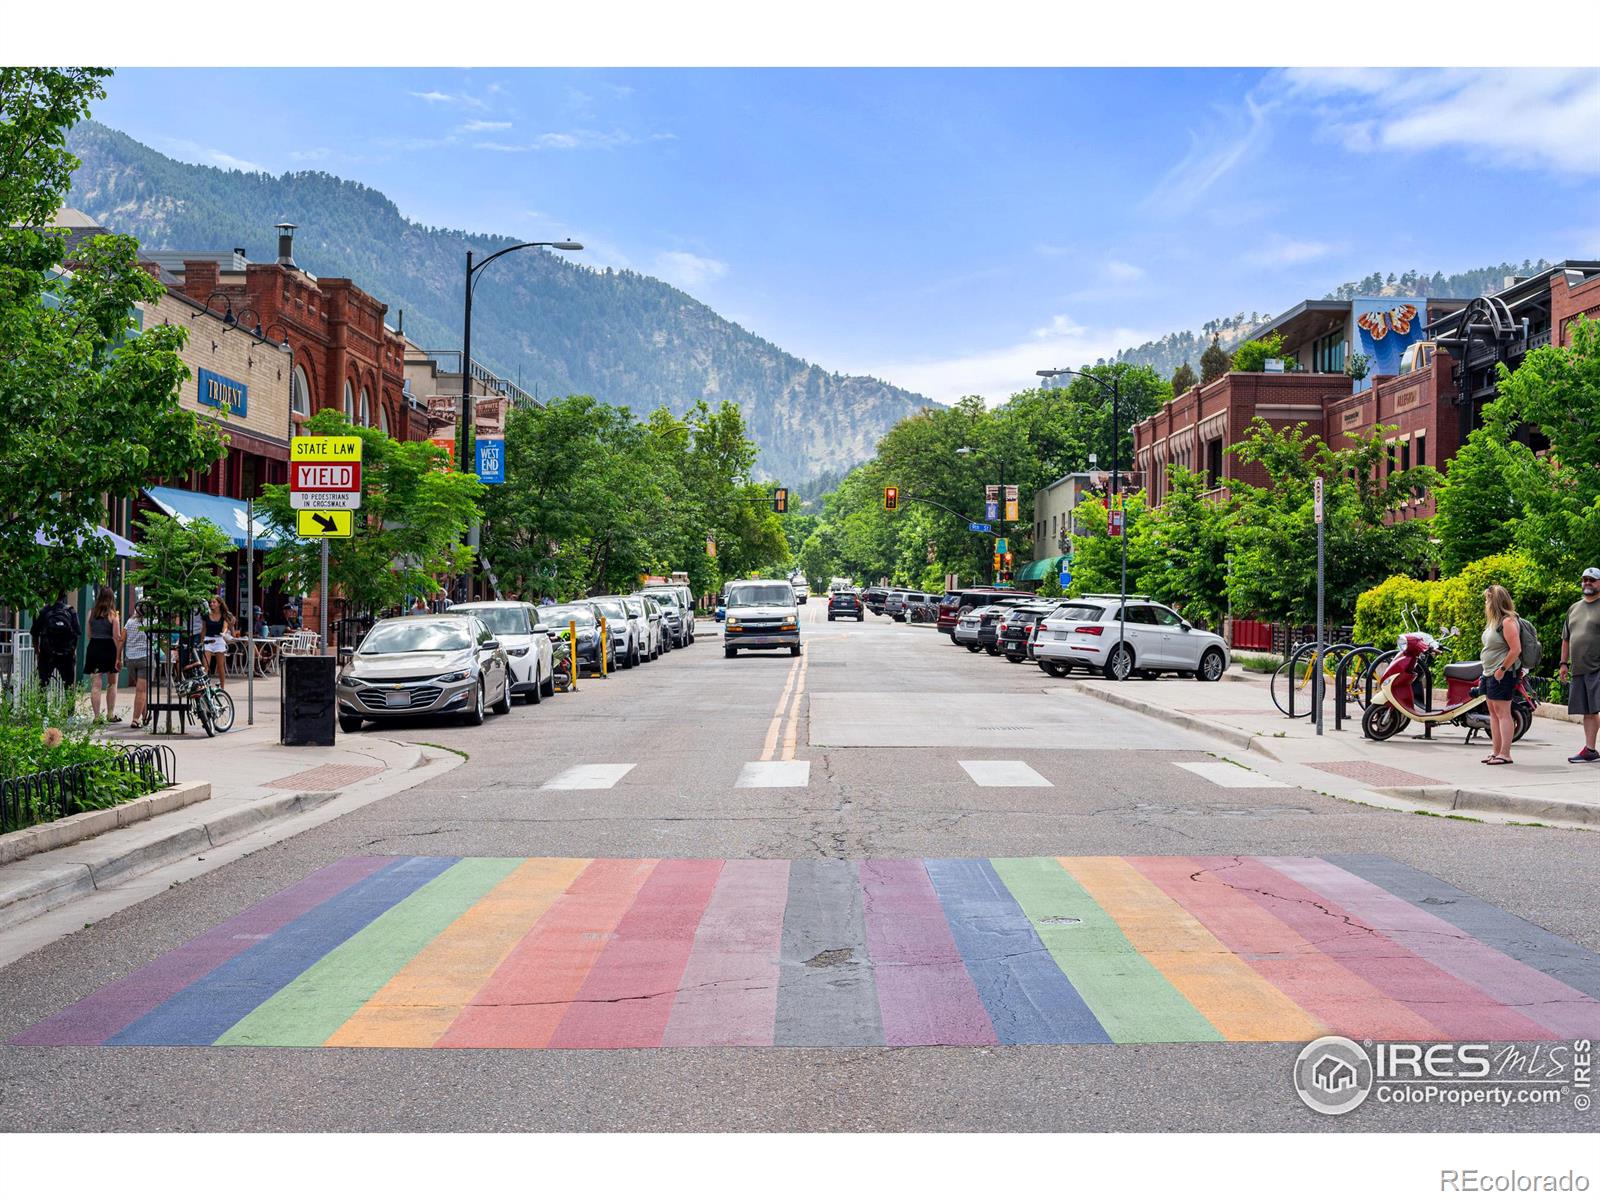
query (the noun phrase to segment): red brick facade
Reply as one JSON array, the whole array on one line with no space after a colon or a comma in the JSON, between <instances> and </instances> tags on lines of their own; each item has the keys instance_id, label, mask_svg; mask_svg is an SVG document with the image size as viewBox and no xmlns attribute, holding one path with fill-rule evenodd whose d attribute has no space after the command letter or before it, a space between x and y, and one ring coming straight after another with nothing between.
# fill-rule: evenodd
<instances>
[{"instance_id":1,"label":"red brick facade","mask_svg":"<svg viewBox=\"0 0 1600 1200\"><path fill-rule=\"evenodd\" d=\"M1556 345L1571 346L1571 324L1581 315L1593 320L1600 320L1600 274L1583 281L1577 273L1558 272L1551 278L1551 332Z\"/></svg>"}]
</instances>

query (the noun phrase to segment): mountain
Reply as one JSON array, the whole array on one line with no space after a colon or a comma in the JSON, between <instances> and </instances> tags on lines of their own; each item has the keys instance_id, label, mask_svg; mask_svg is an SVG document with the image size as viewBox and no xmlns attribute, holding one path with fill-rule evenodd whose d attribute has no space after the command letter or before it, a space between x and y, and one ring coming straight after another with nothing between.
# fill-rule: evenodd
<instances>
[{"instance_id":1,"label":"mountain","mask_svg":"<svg viewBox=\"0 0 1600 1200\"><path fill-rule=\"evenodd\" d=\"M1402 274L1374 272L1361 280L1341 284L1322 298L1345 301L1359 296L1430 296L1468 299L1501 290L1510 277L1528 277L1553 265L1542 258L1536 262L1504 263L1451 274L1411 270ZM1186 360L1198 373L1200 356L1216 335L1224 348L1232 348L1260 324L1273 318L1274 312L1240 313L1207 321L1198 331L1177 331L1133 348L1120 350L1109 360L1147 366L1168 377Z\"/></svg>"},{"instance_id":2,"label":"mountain","mask_svg":"<svg viewBox=\"0 0 1600 1200\"><path fill-rule=\"evenodd\" d=\"M872 456L878 438L898 420L933 402L877 379L832 373L779 349L666 282L630 271L596 270L540 250L501 259L474 309L474 358L539 397L583 392L643 415L662 405L680 416L696 401L736 400L761 451L758 468L770 477L796 480L843 469ZM134 234L149 249L224 250L240 246L252 260L269 261L276 255L276 222L296 222L295 259L312 274L347 277L390 306L391 324L403 310L405 332L427 349L459 348L464 254L470 248L481 257L522 239L427 227L406 219L384 194L318 170L272 175L179 163L104 125L86 120L72 129L68 145L81 161L67 202L116 232Z\"/></svg>"}]
</instances>

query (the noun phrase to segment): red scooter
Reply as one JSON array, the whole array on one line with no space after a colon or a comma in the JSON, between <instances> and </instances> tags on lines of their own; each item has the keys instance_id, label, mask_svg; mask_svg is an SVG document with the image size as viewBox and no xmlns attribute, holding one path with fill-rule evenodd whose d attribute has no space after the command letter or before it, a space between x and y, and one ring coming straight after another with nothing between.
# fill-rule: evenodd
<instances>
[{"instance_id":1,"label":"red scooter","mask_svg":"<svg viewBox=\"0 0 1600 1200\"><path fill-rule=\"evenodd\" d=\"M1481 690L1482 664L1477 661L1450 663L1443 668L1448 690L1443 708L1426 707L1424 681L1431 676L1433 662L1443 648L1439 642L1423 632L1403 635L1401 651L1382 674L1378 688L1362 717L1363 735L1377 741L1389 739L1414 720L1424 725L1423 737L1430 737L1432 725L1449 723L1466 728L1466 743L1477 733L1489 734L1492 725ZM1513 742L1521 739L1531 725L1537 702L1527 687L1527 672L1519 669L1511 708L1514 722Z\"/></svg>"}]
</instances>

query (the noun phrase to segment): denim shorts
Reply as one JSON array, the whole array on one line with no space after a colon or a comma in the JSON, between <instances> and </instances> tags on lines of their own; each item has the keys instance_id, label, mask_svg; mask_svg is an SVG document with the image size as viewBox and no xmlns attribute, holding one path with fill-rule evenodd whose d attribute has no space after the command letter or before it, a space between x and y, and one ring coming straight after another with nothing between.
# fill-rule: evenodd
<instances>
[{"instance_id":1,"label":"denim shorts","mask_svg":"<svg viewBox=\"0 0 1600 1200\"><path fill-rule=\"evenodd\" d=\"M1500 680L1491 674L1487 674L1482 677L1482 685L1483 693L1488 700L1497 701L1511 701L1516 694L1517 682L1516 673L1509 671Z\"/></svg>"}]
</instances>

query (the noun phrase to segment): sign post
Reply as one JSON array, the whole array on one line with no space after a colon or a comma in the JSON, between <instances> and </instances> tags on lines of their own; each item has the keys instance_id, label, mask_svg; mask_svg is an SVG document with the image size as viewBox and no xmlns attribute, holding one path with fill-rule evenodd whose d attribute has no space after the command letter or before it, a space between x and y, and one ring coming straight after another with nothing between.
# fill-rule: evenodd
<instances>
[{"instance_id":1,"label":"sign post","mask_svg":"<svg viewBox=\"0 0 1600 1200\"><path fill-rule=\"evenodd\" d=\"M1318 736L1324 735L1324 725L1325 635L1325 592L1324 479L1319 476L1314 481L1314 520L1316 532L1316 642L1313 702L1316 718L1316 731Z\"/></svg>"},{"instance_id":2,"label":"sign post","mask_svg":"<svg viewBox=\"0 0 1600 1200\"><path fill-rule=\"evenodd\" d=\"M254 535L253 497L247 500L246 526L246 602L242 606L248 630L247 649L247 725L253 725L253 686L256 658L255 642L260 632L255 620L253 559L255 546Z\"/></svg>"},{"instance_id":3,"label":"sign post","mask_svg":"<svg viewBox=\"0 0 1600 1200\"><path fill-rule=\"evenodd\" d=\"M297 511L297 533L300 537L320 539L319 637L323 653L328 654L328 589L329 537L349 537L353 535L354 511L361 507L361 478L362 440L356 435L294 436L291 447L290 484L292 505Z\"/></svg>"}]
</instances>

